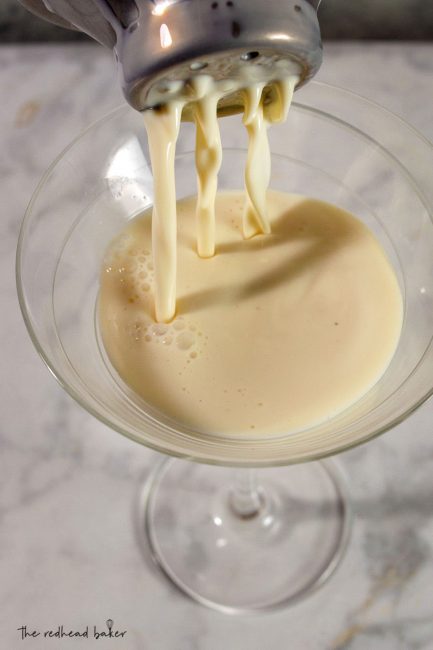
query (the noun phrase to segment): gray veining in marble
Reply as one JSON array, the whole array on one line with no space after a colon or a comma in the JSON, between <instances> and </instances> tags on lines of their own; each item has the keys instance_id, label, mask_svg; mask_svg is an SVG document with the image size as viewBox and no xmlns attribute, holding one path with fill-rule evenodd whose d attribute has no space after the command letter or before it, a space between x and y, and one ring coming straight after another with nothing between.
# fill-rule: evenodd
<instances>
[{"instance_id":1,"label":"gray veining in marble","mask_svg":"<svg viewBox=\"0 0 433 650\"><path fill-rule=\"evenodd\" d=\"M58 386L34 352L19 312L14 281L15 246L20 221L33 190L46 167L80 129L122 101L110 55L94 45L9 47L0 48L0 135L2 155L0 161L1 204L0 271L1 410L0 429L0 647L9 650L27 647L36 650L89 647L145 650L433 650L433 402L428 403L403 424L374 442L344 454L338 459L349 477L356 518L348 553L334 578L320 591L296 607L259 618L233 618L199 607L171 587L139 550L131 521L138 488L160 456L115 434L78 407ZM427 45L327 45L320 78L364 94L407 119L428 138L433 139L432 89L433 46ZM25 624L28 628L47 629L61 624L78 630L88 624L102 628L109 617L127 634L124 640L20 640L17 628Z\"/></svg>"}]
</instances>

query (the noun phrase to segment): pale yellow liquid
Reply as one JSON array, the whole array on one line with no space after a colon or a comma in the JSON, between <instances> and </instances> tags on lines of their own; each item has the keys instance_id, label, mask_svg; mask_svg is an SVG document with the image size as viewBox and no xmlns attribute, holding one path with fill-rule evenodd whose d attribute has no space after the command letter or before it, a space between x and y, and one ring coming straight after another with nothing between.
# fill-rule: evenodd
<instances>
[{"instance_id":1,"label":"pale yellow liquid","mask_svg":"<svg viewBox=\"0 0 433 650\"><path fill-rule=\"evenodd\" d=\"M333 416L353 403L376 383L388 365L396 347L402 323L402 300L395 274L378 241L361 222L348 213L332 205L298 196L268 191L267 211L272 232L245 240L242 232L245 198L243 192L217 194L216 205L216 255L205 260L196 254L196 197L177 203L177 213L180 226L177 242L177 315L169 324L154 322L154 274L152 256L151 216L149 212L133 220L110 246L101 276L99 322L105 349L120 378L152 407L184 425L203 432L233 435L286 433L308 427Z\"/></svg>"},{"instance_id":2,"label":"pale yellow liquid","mask_svg":"<svg viewBox=\"0 0 433 650\"><path fill-rule=\"evenodd\" d=\"M149 149L154 179L154 188L152 226L152 248L155 265L155 319L160 322L170 322L176 313L176 277L177 254L176 234L177 220L175 174L175 151L183 109L187 99L172 100L158 109L144 111L144 121L148 135ZM245 205L243 217L243 233L246 238L270 231L267 209L266 193L270 177L271 163L267 131L270 124L285 121L298 77L293 75L274 83L274 99L265 106L263 94L263 84L252 82L246 70L245 87L241 83L244 100L244 112L243 121L248 132L249 142L245 172ZM197 252L202 257L211 257L215 251L215 202L218 174L222 157L222 149L217 116L217 104L224 93L225 81L217 82L209 76L199 74L188 83L191 94L187 102L196 125L196 163L198 186L196 206L196 228Z\"/></svg>"}]
</instances>

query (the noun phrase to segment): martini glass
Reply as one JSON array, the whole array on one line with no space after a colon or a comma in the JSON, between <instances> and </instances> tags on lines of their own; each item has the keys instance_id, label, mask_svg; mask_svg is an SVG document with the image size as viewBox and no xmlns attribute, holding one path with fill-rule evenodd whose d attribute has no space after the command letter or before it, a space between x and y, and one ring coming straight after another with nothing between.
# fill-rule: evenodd
<instances>
[{"instance_id":1,"label":"martini glass","mask_svg":"<svg viewBox=\"0 0 433 650\"><path fill-rule=\"evenodd\" d=\"M176 459L164 460L147 482L140 497L136 522L142 542L170 580L201 603L232 613L257 612L296 602L321 584L333 573L344 553L350 527L350 513L345 480L334 463L324 458L373 438L402 421L431 395L433 386L433 182L433 153L431 145L402 120L367 100L340 89L313 82L297 93L287 123L269 130L273 164L271 188L298 193L333 203L357 215L377 236L394 267L404 299L404 321L398 348L385 374L365 396L338 416L303 431L288 431L282 436L224 436L193 430L169 418L133 393L112 368L101 344L96 315L100 269L107 246L129 220L152 205L152 177L142 116L127 107L119 108L91 126L62 153L46 172L28 207L19 239L17 258L17 286L22 312L33 342L49 369L72 397L98 419L129 438ZM220 120L224 154L219 184L222 190L242 188L246 143L238 116ZM176 176L178 198L196 193L193 126L185 123L177 149Z\"/></svg>"}]
</instances>

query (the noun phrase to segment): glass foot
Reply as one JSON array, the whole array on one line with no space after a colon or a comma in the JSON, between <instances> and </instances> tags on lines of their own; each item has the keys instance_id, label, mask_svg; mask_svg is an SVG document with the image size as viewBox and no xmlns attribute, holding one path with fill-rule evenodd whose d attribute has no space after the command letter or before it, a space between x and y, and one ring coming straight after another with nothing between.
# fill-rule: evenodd
<instances>
[{"instance_id":1,"label":"glass foot","mask_svg":"<svg viewBox=\"0 0 433 650\"><path fill-rule=\"evenodd\" d=\"M255 612L293 604L324 583L335 570L344 553L350 530L351 519L345 482L333 462L327 461L277 468L266 468L257 470L225 468L169 459L164 461L145 486L139 508L139 527L141 543L149 546L154 559L168 578L184 592L200 603L227 613Z\"/></svg>"}]
</instances>

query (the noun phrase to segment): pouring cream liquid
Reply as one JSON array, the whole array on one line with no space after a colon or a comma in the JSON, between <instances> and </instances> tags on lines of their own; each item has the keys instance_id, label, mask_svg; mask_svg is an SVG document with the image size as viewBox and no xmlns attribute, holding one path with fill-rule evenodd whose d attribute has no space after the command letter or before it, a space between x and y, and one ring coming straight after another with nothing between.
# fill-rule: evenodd
<instances>
[{"instance_id":1,"label":"pouring cream liquid","mask_svg":"<svg viewBox=\"0 0 433 650\"><path fill-rule=\"evenodd\" d=\"M168 103L159 110L145 111L144 116L154 177L154 205L152 219L152 248L155 264L155 316L157 321L170 321L176 313L176 257L177 253L176 232L176 197L174 167L176 141L178 136L182 112L186 100L176 100ZM266 192L270 177L270 155L267 133L269 123L282 122L286 118L298 77L294 75L274 84L275 94L273 102L265 107L262 98L263 84L249 83L243 91L245 107L244 120L250 139L245 173L246 189L246 204L244 212L244 236L249 237L259 233L269 233L270 229L266 214ZM215 251L215 200L217 189L217 176L221 162L222 153L217 116L217 104L224 92L225 82L216 82L207 75L194 77L190 84L194 99L191 105L197 129L196 148L196 163L198 182L197 209L197 251L201 257L211 257Z\"/></svg>"},{"instance_id":2,"label":"pouring cream liquid","mask_svg":"<svg viewBox=\"0 0 433 650\"><path fill-rule=\"evenodd\" d=\"M335 415L361 397L382 376L397 346L402 320L402 299L394 271L373 234L356 218L335 206L300 196L268 191L270 160L266 131L268 124L285 119L295 80L280 83L271 106L263 106L260 86L246 91L244 121L251 137L245 174L246 192L217 192L217 175L222 156L216 114L218 92L205 78L196 83L195 121L197 126L196 159L199 195L176 203L174 181L174 155L182 108L180 102L167 107L163 112L150 111L146 118L156 191L152 216L149 211L131 221L110 246L102 269L99 305L100 330L108 356L123 380L153 408L197 431L231 435L284 433L305 428Z\"/></svg>"}]
</instances>

